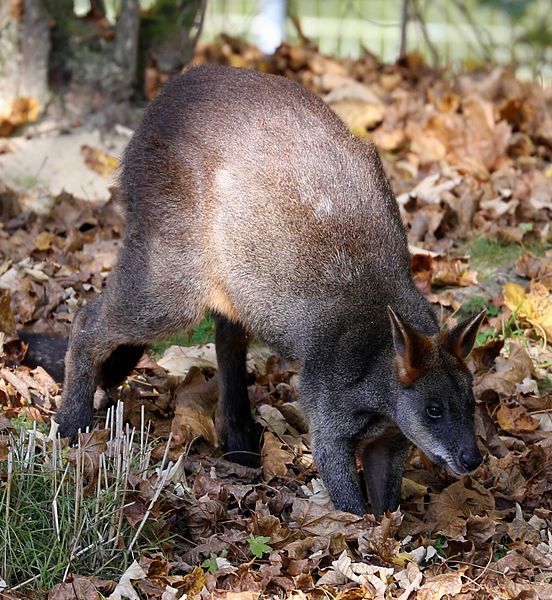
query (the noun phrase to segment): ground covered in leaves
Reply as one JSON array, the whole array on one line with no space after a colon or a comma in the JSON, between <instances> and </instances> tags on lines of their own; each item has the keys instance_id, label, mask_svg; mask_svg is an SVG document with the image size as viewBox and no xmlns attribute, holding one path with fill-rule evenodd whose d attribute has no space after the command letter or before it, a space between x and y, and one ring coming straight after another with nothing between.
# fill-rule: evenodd
<instances>
[{"instance_id":1,"label":"ground covered in leaves","mask_svg":"<svg viewBox=\"0 0 552 600\"><path fill-rule=\"evenodd\" d=\"M371 54L358 61L340 61L320 56L311 46L283 46L269 59L242 42L226 39L200 50L197 59L282 73L319 92L356 134L373 140L381 151L409 233L416 281L448 324L484 306L489 308L472 357L477 401L476 429L486 460L474 476L457 480L433 465L416 449L411 453L403 481L401 510L378 521L368 514L362 518L333 510L313 464L309 438L297 401L296 365L284 363L257 344L250 351L250 394L255 417L262 428L262 468L253 470L226 461L220 452L213 420L217 394L217 372L213 346L165 346L145 357L123 387L108 392L112 399L124 399L125 419L139 431L145 421L160 444L151 458L179 460L183 467L156 498L130 474L124 519L134 528L148 516L168 535L155 554L142 549L124 576L115 564L111 581L76 572L50 592L50 598L99 598L99 592L113 597L172 598L259 598L259 593L278 598L415 598L426 600L477 598L552 599L552 340L552 231L552 89L515 80L505 69L489 68L456 77L429 68L414 54L395 65L381 65ZM37 211L37 192L16 193L5 185L0 192L0 328L3 333L3 365L0 370L0 431L4 448L21 423L47 423L59 401L59 386L42 369L20 366L26 347L16 336L21 329L66 335L76 309L100 292L114 260L124 227L115 190L111 202L93 204L66 193L49 199L47 210ZM109 176L114 161L92 148L83 152L88 166ZM106 404L106 393L97 393L98 404Z\"/></svg>"}]
</instances>

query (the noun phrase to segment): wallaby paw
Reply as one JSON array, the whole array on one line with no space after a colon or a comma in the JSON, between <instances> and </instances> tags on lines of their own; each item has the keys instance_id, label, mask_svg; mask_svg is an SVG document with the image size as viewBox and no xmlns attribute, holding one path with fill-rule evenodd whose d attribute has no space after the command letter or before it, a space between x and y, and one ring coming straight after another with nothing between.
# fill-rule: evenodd
<instances>
[{"instance_id":1,"label":"wallaby paw","mask_svg":"<svg viewBox=\"0 0 552 600\"><path fill-rule=\"evenodd\" d=\"M247 467L256 468L260 467L261 463L259 451L247 450L239 449L241 450L228 450L224 455L225 458L230 461Z\"/></svg>"},{"instance_id":2,"label":"wallaby paw","mask_svg":"<svg viewBox=\"0 0 552 600\"><path fill-rule=\"evenodd\" d=\"M224 456L227 460L249 467L256 468L261 464L258 440L259 436L254 425L250 427L237 431L227 431L225 439L221 439Z\"/></svg>"}]
</instances>

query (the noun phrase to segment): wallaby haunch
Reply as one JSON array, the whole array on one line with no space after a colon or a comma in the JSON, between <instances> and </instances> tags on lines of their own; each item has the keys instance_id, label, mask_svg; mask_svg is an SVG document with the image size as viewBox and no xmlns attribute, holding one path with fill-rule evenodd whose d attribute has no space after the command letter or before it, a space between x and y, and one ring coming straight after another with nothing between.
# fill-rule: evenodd
<instances>
[{"instance_id":1,"label":"wallaby haunch","mask_svg":"<svg viewBox=\"0 0 552 600\"><path fill-rule=\"evenodd\" d=\"M374 145L355 138L318 96L286 78L224 67L195 67L167 84L147 110L124 155L121 188L127 215L126 237L118 261L101 296L83 307L74 318L67 356L62 405L55 418L64 436L92 424L94 388L103 372L114 370L125 356L123 369L131 370L147 343L195 325L209 310L215 315L217 352L221 385L217 427L230 459L247 464L257 460L258 444L248 402L245 361L249 335L256 335L284 356L297 358L301 365L300 399L311 429L314 460L337 508L362 515L365 509L355 462L355 451L360 446L368 494L374 513L398 508L402 470L411 441L433 460L460 475L472 471L482 462L473 430L474 401L470 374L464 362L472 347L483 312L448 332L440 332L432 309L413 283L407 241L397 205Z\"/></svg>"}]
</instances>

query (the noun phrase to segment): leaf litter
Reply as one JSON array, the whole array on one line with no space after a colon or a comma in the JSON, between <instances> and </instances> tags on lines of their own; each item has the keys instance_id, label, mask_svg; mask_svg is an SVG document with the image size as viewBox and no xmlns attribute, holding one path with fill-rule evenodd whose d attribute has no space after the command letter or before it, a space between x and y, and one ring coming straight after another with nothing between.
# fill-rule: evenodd
<instances>
[{"instance_id":1,"label":"leaf litter","mask_svg":"<svg viewBox=\"0 0 552 600\"><path fill-rule=\"evenodd\" d=\"M309 436L298 405L298 367L253 346L247 365L252 373L249 391L256 422L262 428L260 469L247 468L227 461L220 448L214 421L217 393L217 368L213 347L171 347L160 357L146 356L121 388L106 391L111 400L124 400L126 421L138 431L145 422L160 443L151 456L165 464L152 480L135 471L128 474L129 494L123 517L136 529L148 519L162 519L171 535L160 554L138 548L135 562L108 581L75 572L49 592L49 598L75 597L222 598L385 598L436 600L443 598L552 598L552 388L551 313L552 265L550 218L552 210L552 92L535 84L517 81L504 69L494 67L448 79L412 54L396 65L383 65L370 53L358 61L324 58L311 46L282 45L272 57L265 57L255 48L228 36L199 50L195 62L217 62L284 74L319 93L359 136L373 140L379 147L408 232L415 280L450 326L467 311L474 296L490 309L472 363L475 374L477 437L487 457L476 475L458 480L431 463L418 449L412 449L403 479L401 510L377 520L369 514L362 517L335 511L313 464ZM43 369L22 366L27 346L16 337L20 329L67 336L74 311L99 293L115 260L124 225L116 197L100 206L64 193L49 199L49 211L35 212L22 193L0 188L2 219L0 231L0 317L3 360L0 372L0 459L6 460L7 437L22 417L46 423L59 404L59 387ZM470 242L482 238L522 247L519 257L500 270L476 270L469 255ZM108 439L101 432L80 438L86 494L101 474L100 456ZM83 147L87 165L107 177L117 165L112 156ZM154 482L173 481L170 493ZM527 250L529 246L543 249L540 256ZM67 461L75 460L75 450L68 450Z\"/></svg>"}]
</instances>

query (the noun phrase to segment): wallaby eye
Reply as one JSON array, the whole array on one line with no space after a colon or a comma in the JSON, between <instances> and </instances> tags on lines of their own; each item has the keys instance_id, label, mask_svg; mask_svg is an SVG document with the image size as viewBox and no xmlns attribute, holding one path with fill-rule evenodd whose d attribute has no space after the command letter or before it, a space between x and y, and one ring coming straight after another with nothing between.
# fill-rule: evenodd
<instances>
[{"instance_id":1,"label":"wallaby eye","mask_svg":"<svg viewBox=\"0 0 552 600\"><path fill-rule=\"evenodd\" d=\"M438 419L442 417L442 412L440 408L436 406L432 405L427 407L426 411L428 416L432 419Z\"/></svg>"}]
</instances>

